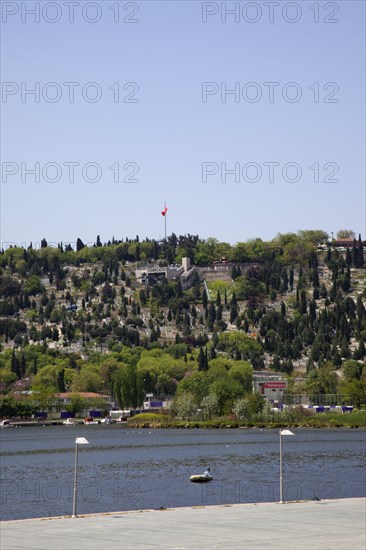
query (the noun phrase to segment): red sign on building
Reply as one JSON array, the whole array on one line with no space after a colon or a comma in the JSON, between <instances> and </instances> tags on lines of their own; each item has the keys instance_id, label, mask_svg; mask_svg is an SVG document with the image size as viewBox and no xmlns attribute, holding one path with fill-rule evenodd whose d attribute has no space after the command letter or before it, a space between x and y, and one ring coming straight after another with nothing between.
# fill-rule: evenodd
<instances>
[{"instance_id":1,"label":"red sign on building","mask_svg":"<svg viewBox=\"0 0 366 550\"><path fill-rule=\"evenodd\" d=\"M285 381L275 381L271 382L265 382L260 385L265 389L286 389L287 387L287 382Z\"/></svg>"}]
</instances>

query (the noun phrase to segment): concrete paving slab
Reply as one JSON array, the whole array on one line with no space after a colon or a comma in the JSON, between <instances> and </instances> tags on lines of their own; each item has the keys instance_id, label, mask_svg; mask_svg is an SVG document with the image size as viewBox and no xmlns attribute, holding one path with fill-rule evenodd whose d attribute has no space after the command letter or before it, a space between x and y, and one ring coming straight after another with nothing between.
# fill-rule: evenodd
<instances>
[{"instance_id":1,"label":"concrete paving slab","mask_svg":"<svg viewBox=\"0 0 366 550\"><path fill-rule=\"evenodd\" d=\"M324 550L366 550L366 499L344 499L335 501L276 503L245 504L159 510L134 511L82 516L75 518L69 517L11 521L2 522L0 526L0 549L5 550L145 550L243 550L306 550L320 548Z\"/></svg>"}]
</instances>

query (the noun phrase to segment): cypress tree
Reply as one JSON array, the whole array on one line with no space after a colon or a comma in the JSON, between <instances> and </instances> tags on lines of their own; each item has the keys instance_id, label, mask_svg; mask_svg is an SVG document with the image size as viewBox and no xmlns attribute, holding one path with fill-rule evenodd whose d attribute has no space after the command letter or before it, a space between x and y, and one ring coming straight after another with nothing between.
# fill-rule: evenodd
<instances>
[{"instance_id":1,"label":"cypress tree","mask_svg":"<svg viewBox=\"0 0 366 550\"><path fill-rule=\"evenodd\" d=\"M24 296L23 305L25 309L31 308L30 307L30 302L29 298L28 291L26 291L24 292Z\"/></svg>"},{"instance_id":2,"label":"cypress tree","mask_svg":"<svg viewBox=\"0 0 366 550\"><path fill-rule=\"evenodd\" d=\"M328 294L328 292L324 283L323 282L320 288L320 294L321 298L327 298Z\"/></svg>"},{"instance_id":3,"label":"cypress tree","mask_svg":"<svg viewBox=\"0 0 366 550\"><path fill-rule=\"evenodd\" d=\"M202 371L206 370L205 367L205 355L201 346L200 349L197 361L198 361L198 371Z\"/></svg>"},{"instance_id":4,"label":"cypress tree","mask_svg":"<svg viewBox=\"0 0 366 550\"><path fill-rule=\"evenodd\" d=\"M281 303L281 317L284 317L282 318L286 317L286 307L283 301Z\"/></svg>"},{"instance_id":5,"label":"cypress tree","mask_svg":"<svg viewBox=\"0 0 366 550\"><path fill-rule=\"evenodd\" d=\"M347 292L350 290L351 283L351 279L350 268L348 267L346 272L341 286L344 291Z\"/></svg>"},{"instance_id":6,"label":"cypress tree","mask_svg":"<svg viewBox=\"0 0 366 550\"><path fill-rule=\"evenodd\" d=\"M222 319L223 306L220 304L217 309L216 318L217 321L223 320Z\"/></svg>"},{"instance_id":7,"label":"cypress tree","mask_svg":"<svg viewBox=\"0 0 366 550\"><path fill-rule=\"evenodd\" d=\"M60 392L65 392L66 390L64 377L65 371L64 369L61 369L58 374L57 383L58 388Z\"/></svg>"},{"instance_id":8,"label":"cypress tree","mask_svg":"<svg viewBox=\"0 0 366 550\"><path fill-rule=\"evenodd\" d=\"M360 360L364 358L366 354L366 350L364 340L365 339L361 336L358 347L355 351L353 355L353 358L356 360Z\"/></svg>"},{"instance_id":9,"label":"cypress tree","mask_svg":"<svg viewBox=\"0 0 366 550\"><path fill-rule=\"evenodd\" d=\"M215 306L212 301L211 303L210 301L209 310L209 317L212 321L212 323L214 323L216 319L216 311Z\"/></svg>"},{"instance_id":10,"label":"cypress tree","mask_svg":"<svg viewBox=\"0 0 366 550\"><path fill-rule=\"evenodd\" d=\"M358 250L357 246L356 239L353 240L352 251L352 262L354 267L358 267Z\"/></svg>"},{"instance_id":11,"label":"cypress tree","mask_svg":"<svg viewBox=\"0 0 366 550\"><path fill-rule=\"evenodd\" d=\"M281 274L282 280L282 288L284 292L287 292L288 288L289 281L288 276L287 269L284 267L282 270Z\"/></svg>"},{"instance_id":12,"label":"cypress tree","mask_svg":"<svg viewBox=\"0 0 366 550\"><path fill-rule=\"evenodd\" d=\"M78 236L76 244L76 248L77 252L81 250L85 246L81 239Z\"/></svg>"},{"instance_id":13,"label":"cypress tree","mask_svg":"<svg viewBox=\"0 0 366 550\"><path fill-rule=\"evenodd\" d=\"M18 379L22 378L21 377L21 373L19 361L16 356L15 353L14 348L13 350L11 360L11 371L15 373Z\"/></svg>"},{"instance_id":14,"label":"cypress tree","mask_svg":"<svg viewBox=\"0 0 366 550\"><path fill-rule=\"evenodd\" d=\"M276 353L273 357L272 362L270 366L271 369L275 371L279 371L281 367L281 365L279 357Z\"/></svg>"},{"instance_id":15,"label":"cypress tree","mask_svg":"<svg viewBox=\"0 0 366 550\"><path fill-rule=\"evenodd\" d=\"M299 310L301 314L305 314L307 311L307 302L306 293L304 289L302 291L301 289L300 299L300 303Z\"/></svg>"},{"instance_id":16,"label":"cypress tree","mask_svg":"<svg viewBox=\"0 0 366 550\"><path fill-rule=\"evenodd\" d=\"M311 320L314 321L316 318L316 305L314 300L310 301L309 302L309 315Z\"/></svg>"},{"instance_id":17,"label":"cypress tree","mask_svg":"<svg viewBox=\"0 0 366 550\"><path fill-rule=\"evenodd\" d=\"M238 308L236 303L232 302L230 312L230 323L233 323L237 317L238 315Z\"/></svg>"},{"instance_id":18,"label":"cypress tree","mask_svg":"<svg viewBox=\"0 0 366 550\"><path fill-rule=\"evenodd\" d=\"M291 290L291 291L293 290L294 282L294 270L292 265L291 267L289 277L289 282Z\"/></svg>"},{"instance_id":19,"label":"cypress tree","mask_svg":"<svg viewBox=\"0 0 366 550\"><path fill-rule=\"evenodd\" d=\"M312 282L313 282L313 285L315 288L319 287L320 282L319 281L318 267L314 267Z\"/></svg>"},{"instance_id":20,"label":"cypress tree","mask_svg":"<svg viewBox=\"0 0 366 550\"><path fill-rule=\"evenodd\" d=\"M207 371L209 367L208 360L208 355L207 346L205 350L205 355L204 370Z\"/></svg>"},{"instance_id":21,"label":"cypress tree","mask_svg":"<svg viewBox=\"0 0 366 550\"><path fill-rule=\"evenodd\" d=\"M328 248L325 260L326 263L330 263L332 259L332 254L331 249L329 246Z\"/></svg>"},{"instance_id":22,"label":"cypress tree","mask_svg":"<svg viewBox=\"0 0 366 550\"><path fill-rule=\"evenodd\" d=\"M37 357L34 357L33 361L32 374L37 374L38 368L38 362Z\"/></svg>"},{"instance_id":23,"label":"cypress tree","mask_svg":"<svg viewBox=\"0 0 366 550\"><path fill-rule=\"evenodd\" d=\"M364 264L363 246L362 243L361 239L361 235L359 235L357 250L358 254L357 265L358 268L362 268Z\"/></svg>"},{"instance_id":24,"label":"cypress tree","mask_svg":"<svg viewBox=\"0 0 366 550\"><path fill-rule=\"evenodd\" d=\"M346 253L346 263L347 267L350 267L352 264L352 256L351 252L349 248L347 248Z\"/></svg>"},{"instance_id":25,"label":"cypress tree","mask_svg":"<svg viewBox=\"0 0 366 550\"><path fill-rule=\"evenodd\" d=\"M360 294L357 298L356 307L356 312L359 320L362 321L366 316L366 310L361 297Z\"/></svg>"},{"instance_id":26,"label":"cypress tree","mask_svg":"<svg viewBox=\"0 0 366 550\"><path fill-rule=\"evenodd\" d=\"M21 378L24 378L26 373L26 362L24 353L23 352L21 356L20 367L20 372Z\"/></svg>"},{"instance_id":27,"label":"cypress tree","mask_svg":"<svg viewBox=\"0 0 366 550\"><path fill-rule=\"evenodd\" d=\"M207 306L208 301L206 291L204 287L202 295L202 303L204 308L208 307Z\"/></svg>"}]
</instances>

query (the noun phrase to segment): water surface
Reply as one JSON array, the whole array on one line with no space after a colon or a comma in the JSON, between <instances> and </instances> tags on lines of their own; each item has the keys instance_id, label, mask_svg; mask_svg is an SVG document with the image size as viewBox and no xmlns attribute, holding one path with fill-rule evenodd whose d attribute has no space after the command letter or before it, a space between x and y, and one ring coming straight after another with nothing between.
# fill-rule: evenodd
<instances>
[{"instance_id":1,"label":"water surface","mask_svg":"<svg viewBox=\"0 0 366 550\"><path fill-rule=\"evenodd\" d=\"M94 513L110 511L233 503L279 501L279 436L277 430L255 429L185 430L170 429L166 430L129 429L120 425L92 425L88 426L41 426L21 428L5 428L0 431L0 449L1 473L0 488L1 520L71 514L72 509L75 443L76 435L85 436L91 444L79 447L78 478L78 513ZM284 491L286 500L364 497L366 493L365 459L366 443L366 430L293 429L295 436L283 437ZM209 466L215 478L212 482L202 485L189 482L189 475L203 472Z\"/></svg>"}]
</instances>

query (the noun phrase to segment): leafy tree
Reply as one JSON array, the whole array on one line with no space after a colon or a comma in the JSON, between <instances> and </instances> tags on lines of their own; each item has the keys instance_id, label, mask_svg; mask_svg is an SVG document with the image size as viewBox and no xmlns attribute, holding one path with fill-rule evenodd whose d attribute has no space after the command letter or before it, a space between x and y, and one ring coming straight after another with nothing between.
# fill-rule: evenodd
<instances>
[{"instance_id":1,"label":"leafy tree","mask_svg":"<svg viewBox=\"0 0 366 550\"><path fill-rule=\"evenodd\" d=\"M8 369L4 368L0 369L0 385L3 389L4 393L6 393L8 389L18 378L16 374ZM1 412L0 415L1 417Z\"/></svg>"},{"instance_id":2,"label":"leafy tree","mask_svg":"<svg viewBox=\"0 0 366 550\"><path fill-rule=\"evenodd\" d=\"M204 372L194 372L191 376L187 376L178 383L177 390L177 395L191 394L194 398L197 407L199 406L205 396L208 395L208 385L206 375Z\"/></svg>"},{"instance_id":3,"label":"leafy tree","mask_svg":"<svg viewBox=\"0 0 366 550\"><path fill-rule=\"evenodd\" d=\"M29 296L35 295L40 293L43 289L40 278L38 275L30 275L27 279L25 285L25 289L27 292Z\"/></svg>"},{"instance_id":4,"label":"leafy tree","mask_svg":"<svg viewBox=\"0 0 366 550\"><path fill-rule=\"evenodd\" d=\"M76 414L83 412L87 409L88 405L88 401L78 393L74 393L74 394L70 396L70 401L71 402L66 405L66 410L69 412Z\"/></svg>"},{"instance_id":5,"label":"leafy tree","mask_svg":"<svg viewBox=\"0 0 366 550\"><path fill-rule=\"evenodd\" d=\"M308 379L306 383L306 388L308 393L317 394L333 394L337 393L338 382L338 378L335 372L335 368L333 364L328 361L324 366L316 370L312 370L309 375Z\"/></svg>"},{"instance_id":6,"label":"leafy tree","mask_svg":"<svg viewBox=\"0 0 366 550\"><path fill-rule=\"evenodd\" d=\"M298 231L298 236L302 239L309 242L315 246L319 245L324 244L329 240L329 236L328 233L322 230L302 230Z\"/></svg>"},{"instance_id":7,"label":"leafy tree","mask_svg":"<svg viewBox=\"0 0 366 550\"><path fill-rule=\"evenodd\" d=\"M360 380L363 368L363 366L360 361L352 360L348 360L343 363L342 367L342 371L344 378L346 382L350 382L354 380Z\"/></svg>"},{"instance_id":8,"label":"leafy tree","mask_svg":"<svg viewBox=\"0 0 366 550\"><path fill-rule=\"evenodd\" d=\"M254 416L262 411L264 406L264 400L262 396L258 394L252 394L240 399L236 401L232 409L233 413L237 416L238 419L250 421L252 420Z\"/></svg>"},{"instance_id":9,"label":"leafy tree","mask_svg":"<svg viewBox=\"0 0 366 550\"><path fill-rule=\"evenodd\" d=\"M30 398L31 405L39 411L47 412L51 410L55 405L55 387L40 385L41 386L32 385L33 393Z\"/></svg>"},{"instance_id":10,"label":"leafy tree","mask_svg":"<svg viewBox=\"0 0 366 550\"><path fill-rule=\"evenodd\" d=\"M0 276L0 296L5 297L9 297L17 295L20 291L21 287L18 281L12 277L10 276Z\"/></svg>"},{"instance_id":11,"label":"leafy tree","mask_svg":"<svg viewBox=\"0 0 366 550\"><path fill-rule=\"evenodd\" d=\"M131 407L135 409L141 406L144 398L143 381L141 374L138 370L136 365L129 364L118 372L115 382L115 387L118 403L121 408Z\"/></svg>"},{"instance_id":12,"label":"leafy tree","mask_svg":"<svg viewBox=\"0 0 366 550\"><path fill-rule=\"evenodd\" d=\"M230 355L234 356L237 349L242 356L246 356L250 359L251 354L254 352L262 353L262 348L260 344L256 341L251 338L246 334L242 332L224 332L219 335L219 341L217 346L220 350L228 352Z\"/></svg>"},{"instance_id":13,"label":"leafy tree","mask_svg":"<svg viewBox=\"0 0 366 550\"><path fill-rule=\"evenodd\" d=\"M239 396L243 395L243 389L240 383L236 380L232 378L219 378L210 385L209 392L215 395L217 399L219 408L220 414L225 414L229 413L232 407L233 403Z\"/></svg>"},{"instance_id":14,"label":"leafy tree","mask_svg":"<svg viewBox=\"0 0 366 550\"><path fill-rule=\"evenodd\" d=\"M102 391L103 387L103 381L101 376L96 372L84 366L80 372L74 380L72 384L72 391L76 393L79 392L98 392Z\"/></svg>"},{"instance_id":15,"label":"leafy tree","mask_svg":"<svg viewBox=\"0 0 366 550\"><path fill-rule=\"evenodd\" d=\"M217 397L214 393L210 393L202 399L201 403L201 407L204 417L210 419L219 413L219 405Z\"/></svg>"},{"instance_id":16,"label":"leafy tree","mask_svg":"<svg viewBox=\"0 0 366 550\"><path fill-rule=\"evenodd\" d=\"M340 391L343 397L348 403L353 405L359 407L366 404L366 385L357 380L352 380L347 382L345 381L340 383Z\"/></svg>"},{"instance_id":17,"label":"leafy tree","mask_svg":"<svg viewBox=\"0 0 366 550\"><path fill-rule=\"evenodd\" d=\"M185 420L189 420L197 411L197 407L194 396L190 393L184 393L177 395L174 402L174 406L177 416Z\"/></svg>"},{"instance_id":18,"label":"leafy tree","mask_svg":"<svg viewBox=\"0 0 366 550\"><path fill-rule=\"evenodd\" d=\"M250 364L246 361L236 361L231 363L232 365L229 370L228 373L229 376L241 384L242 388L245 393L249 393L252 391L253 375L253 369Z\"/></svg>"},{"instance_id":19,"label":"leafy tree","mask_svg":"<svg viewBox=\"0 0 366 550\"><path fill-rule=\"evenodd\" d=\"M55 365L46 365L39 369L33 380L33 386L40 387L46 389L47 388L54 393L57 390L58 384L59 368Z\"/></svg>"},{"instance_id":20,"label":"leafy tree","mask_svg":"<svg viewBox=\"0 0 366 550\"><path fill-rule=\"evenodd\" d=\"M356 235L354 231L349 229L341 229L337 232L336 236L337 240L342 239L356 238L355 237Z\"/></svg>"}]
</instances>

